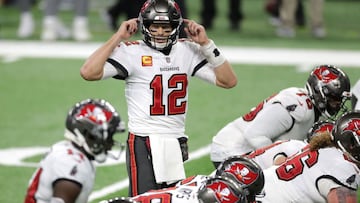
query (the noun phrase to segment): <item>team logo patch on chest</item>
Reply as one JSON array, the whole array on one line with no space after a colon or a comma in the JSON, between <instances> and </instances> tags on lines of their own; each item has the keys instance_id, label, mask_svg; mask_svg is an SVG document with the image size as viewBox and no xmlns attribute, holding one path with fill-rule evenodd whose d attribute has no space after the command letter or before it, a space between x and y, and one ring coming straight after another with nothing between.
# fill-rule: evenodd
<instances>
[{"instance_id":1,"label":"team logo patch on chest","mask_svg":"<svg viewBox=\"0 0 360 203\"><path fill-rule=\"evenodd\" d=\"M153 64L152 60L152 56L142 56L141 62L142 60L142 66L145 67L152 66Z\"/></svg>"}]
</instances>

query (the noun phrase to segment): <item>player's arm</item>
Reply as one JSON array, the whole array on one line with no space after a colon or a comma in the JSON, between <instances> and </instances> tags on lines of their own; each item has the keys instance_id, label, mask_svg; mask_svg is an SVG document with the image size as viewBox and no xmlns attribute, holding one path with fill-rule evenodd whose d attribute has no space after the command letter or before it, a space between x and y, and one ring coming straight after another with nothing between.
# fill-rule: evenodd
<instances>
[{"instance_id":1,"label":"player's arm","mask_svg":"<svg viewBox=\"0 0 360 203\"><path fill-rule=\"evenodd\" d=\"M80 70L80 75L86 80L92 81L93 80L100 80L103 75L103 68L106 61L113 51L118 45L122 41L129 39L132 35L136 33L137 29L137 19L135 18L123 22L116 33L114 33L112 37L100 47L87 59L83 65Z\"/></svg>"},{"instance_id":2,"label":"player's arm","mask_svg":"<svg viewBox=\"0 0 360 203\"><path fill-rule=\"evenodd\" d=\"M230 64L226 59L221 53L212 40L208 38L204 27L192 20L184 19L184 21L186 24L185 31L190 38L195 42L200 45L200 50L206 58L209 63L214 66L214 70L216 78L216 85L220 87L227 88L231 88L237 85L237 77L233 70L232 66Z\"/></svg>"},{"instance_id":3,"label":"player's arm","mask_svg":"<svg viewBox=\"0 0 360 203\"><path fill-rule=\"evenodd\" d=\"M337 187L339 188L335 188L331 189L327 196L327 202L330 203L357 203L357 192L344 187Z\"/></svg>"},{"instance_id":4,"label":"player's arm","mask_svg":"<svg viewBox=\"0 0 360 203\"><path fill-rule=\"evenodd\" d=\"M246 140L250 143L252 147L256 149L265 146L269 145L279 136L291 128L293 125L294 120L286 109L279 103L276 103L262 109L251 122L244 132L244 136Z\"/></svg>"},{"instance_id":5,"label":"player's arm","mask_svg":"<svg viewBox=\"0 0 360 203\"><path fill-rule=\"evenodd\" d=\"M74 181L63 179L59 179L53 183L53 196L50 203L75 203L75 202L81 191L82 187L83 186L79 183Z\"/></svg>"},{"instance_id":6,"label":"player's arm","mask_svg":"<svg viewBox=\"0 0 360 203\"><path fill-rule=\"evenodd\" d=\"M279 153L275 155L273 159L273 165L280 165L286 161L288 157L285 153Z\"/></svg>"}]
</instances>

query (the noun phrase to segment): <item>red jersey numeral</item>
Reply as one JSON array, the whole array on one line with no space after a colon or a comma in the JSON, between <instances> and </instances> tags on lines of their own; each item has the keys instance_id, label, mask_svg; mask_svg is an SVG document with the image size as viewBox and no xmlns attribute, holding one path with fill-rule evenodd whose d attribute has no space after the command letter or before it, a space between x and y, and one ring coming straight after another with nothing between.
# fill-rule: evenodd
<instances>
[{"instance_id":1,"label":"red jersey numeral","mask_svg":"<svg viewBox=\"0 0 360 203\"><path fill-rule=\"evenodd\" d=\"M150 115L164 115L166 114L165 110L167 109L168 115L184 114L186 110L186 101L183 101L178 104L178 100L186 97L187 92L187 88L188 82L186 74L178 74L176 75L172 75L168 81L168 88L174 90L170 92L167 96L168 100L167 104L164 104L163 97L164 92L163 88L163 79L162 75L156 75L153 79L150 84L150 88L152 89L153 93L153 103L150 107ZM175 89L180 87L180 89Z\"/></svg>"},{"instance_id":2,"label":"red jersey numeral","mask_svg":"<svg viewBox=\"0 0 360 203\"><path fill-rule=\"evenodd\" d=\"M153 193L155 194L147 195L143 195L145 196L140 195L139 197L134 198L135 201L141 203L150 203L154 202L161 203L171 203L171 194L169 193Z\"/></svg>"},{"instance_id":3,"label":"red jersey numeral","mask_svg":"<svg viewBox=\"0 0 360 203\"><path fill-rule=\"evenodd\" d=\"M260 103L253 109L248 113L243 116L243 119L246 121L252 121L256 116L263 108L264 103L271 99L272 98L278 94L275 94L269 97L264 101Z\"/></svg>"},{"instance_id":4,"label":"red jersey numeral","mask_svg":"<svg viewBox=\"0 0 360 203\"><path fill-rule=\"evenodd\" d=\"M318 151L313 151L307 150L305 151L292 157L285 162L276 169L276 173L278 177L280 180L289 181L297 177L297 176L302 174L305 166L309 168L310 168L315 165L318 161L318 157L319 155Z\"/></svg>"}]
</instances>

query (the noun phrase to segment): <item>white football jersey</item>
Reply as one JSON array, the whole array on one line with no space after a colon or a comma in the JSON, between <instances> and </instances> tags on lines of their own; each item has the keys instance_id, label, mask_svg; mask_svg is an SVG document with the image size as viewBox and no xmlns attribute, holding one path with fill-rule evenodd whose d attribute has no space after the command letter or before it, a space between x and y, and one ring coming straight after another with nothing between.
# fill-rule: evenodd
<instances>
[{"instance_id":1,"label":"white football jersey","mask_svg":"<svg viewBox=\"0 0 360 203\"><path fill-rule=\"evenodd\" d=\"M28 190L26 196L25 203L33 203L35 198L37 203L49 203L53 193L53 183L60 179L66 179L78 183L83 187L75 203L87 203L92 190L95 177L95 167L91 161L69 141L62 141L53 145L50 151L40 163L40 167L35 172L29 182Z\"/></svg>"},{"instance_id":2,"label":"white football jersey","mask_svg":"<svg viewBox=\"0 0 360 203\"><path fill-rule=\"evenodd\" d=\"M293 156L285 162L279 166L273 166L264 170L265 183L264 187L265 197L257 197L257 200L262 203L287 202L298 203L311 202L326 202L326 198L331 189L343 186L357 191L357 189L360 182L359 175L359 169L355 164L345 159L343 153L335 147L330 147L326 148L323 148L316 151L306 150Z\"/></svg>"},{"instance_id":3,"label":"white football jersey","mask_svg":"<svg viewBox=\"0 0 360 203\"><path fill-rule=\"evenodd\" d=\"M307 91L303 88L298 88L292 87L282 90L277 94L273 95L262 102L255 107L248 113L237 119L229 123L214 136L212 142L210 155L212 161L222 162L227 157L235 155L239 155L247 153L261 147L269 145L275 141L280 140L286 140L293 139L304 140L308 131L312 126L315 121L315 113L313 105L308 95Z\"/></svg>"},{"instance_id":4,"label":"white football jersey","mask_svg":"<svg viewBox=\"0 0 360 203\"><path fill-rule=\"evenodd\" d=\"M273 162L277 155L283 155L287 157L289 157L294 154L298 152L306 146L308 144L304 141L300 140L279 140L270 145L257 149L253 151L249 154L246 156L252 159L259 164L259 166L263 169L269 168L269 167L273 166Z\"/></svg>"},{"instance_id":5,"label":"white football jersey","mask_svg":"<svg viewBox=\"0 0 360 203\"><path fill-rule=\"evenodd\" d=\"M151 134L170 134L176 137L180 137L184 136L185 128L185 119L188 106L188 87L190 76L196 76L207 81L204 77L208 77L209 74L215 75L209 64L199 50L199 45L187 40L180 40L173 46L169 55L164 54L147 46L144 42L139 40L132 42L121 42L119 46L115 49L105 64L105 68L116 68L119 74L113 77L120 79L124 79L126 83L125 94L128 106L128 125L129 131L137 135L144 136Z\"/></svg>"},{"instance_id":6,"label":"white football jersey","mask_svg":"<svg viewBox=\"0 0 360 203\"><path fill-rule=\"evenodd\" d=\"M360 80L358 80L356 84L352 87L352 94L354 94L357 98L358 100L354 108L355 110L359 110L360 112Z\"/></svg>"}]
</instances>

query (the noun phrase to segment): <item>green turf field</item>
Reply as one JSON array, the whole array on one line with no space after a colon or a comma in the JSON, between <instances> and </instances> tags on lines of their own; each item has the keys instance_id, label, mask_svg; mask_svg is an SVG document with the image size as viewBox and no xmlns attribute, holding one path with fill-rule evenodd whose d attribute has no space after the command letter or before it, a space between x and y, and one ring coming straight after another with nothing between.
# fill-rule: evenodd
<instances>
[{"instance_id":1,"label":"green turf field","mask_svg":"<svg viewBox=\"0 0 360 203\"><path fill-rule=\"evenodd\" d=\"M126 107L124 96L124 83L120 81L110 80L96 82L86 82L80 78L79 69L84 59L22 58L12 62L0 57L0 102L1 106L0 133L2 140L0 144L0 150L16 147L32 147L36 146L45 147L63 138L64 122L67 111L75 102L89 97L106 99L116 107L125 121L127 120ZM286 65L278 66L271 65L233 64L239 80L238 85L233 89L225 90L211 86L197 79L190 80L189 110L186 125L186 132L190 138L189 145L190 151L194 151L209 144L213 135L228 122L246 112L267 96L279 90L290 86L303 87L308 75L308 72L298 72L295 66ZM255 46L343 50L360 50L360 37L359 14L360 1L326 1L325 16L329 36L323 40L317 40L310 37L307 28L299 29L297 39L280 39L276 38L272 27L267 24L266 15L263 11L263 1L257 0L244 0L244 9L246 17L241 32L229 32L226 17L227 0L218 1L220 9L214 30L209 31L208 35L219 45L246 46ZM28 181L34 169L33 167L5 166L0 164L0 187L2 191L0 202L22 202ZM16 33L18 13L16 9L0 7L0 40L16 40ZM119 181L123 180L126 176L125 165L116 165L105 167L99 167L94 190L98 190ZM98 10L92 10L91 16L94 41L99 42L104 40L112 34L98 16ZM199 159L186 163L186 171L188 175L209 173L212 169L208 155ZM188 1L190 17L199 20L199 0ZM343 67L353 83L360 78L360 67ZM103 198L127 194L126 189ZM62 16L70 23L71 13L65 12ZM41 14L38 9L34 8L35 16L40 20ZM35 35L31 40L39 39L40 28ZM125 141L126 134L121 134L118 139ZM33 157L29 162L37 161L40 157ZM95 200L90 203L99 202Z\"/></svg>"}]
</instances>

